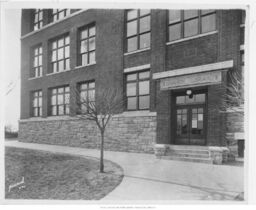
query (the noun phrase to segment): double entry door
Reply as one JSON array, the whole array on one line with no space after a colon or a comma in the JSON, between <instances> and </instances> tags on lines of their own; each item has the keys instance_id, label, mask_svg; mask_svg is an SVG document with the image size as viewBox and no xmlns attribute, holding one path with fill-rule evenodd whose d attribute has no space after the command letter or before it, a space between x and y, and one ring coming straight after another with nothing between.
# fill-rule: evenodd
<instances>
[{"instance_id":1,"label":"double entry door","mask_svg":"<svg viewBox=\"0 0 256 210\"><path fill-rule=\"evenodd\" d=\"M175 129L175 144L196 145L205 145L206 143L206 117L205 98L205 94L204 97L201 93L201 100L202 100L200 104L186 103L188 104L176 104L175 115L175 122L176 120ZM195 98L194 101L196 101Z\"/></svg>"}]
</instances>

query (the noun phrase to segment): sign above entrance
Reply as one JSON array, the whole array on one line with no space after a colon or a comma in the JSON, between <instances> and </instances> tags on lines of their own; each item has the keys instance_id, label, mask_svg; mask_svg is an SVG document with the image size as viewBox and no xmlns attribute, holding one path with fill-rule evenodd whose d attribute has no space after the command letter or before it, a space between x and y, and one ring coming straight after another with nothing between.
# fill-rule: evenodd
<instances>
[{"instance_id":1,"label":"sign above entrance","mask_svg":"<svg viewBox=\"0 0 256 210\"><path fill-rule=\"evenodd\" d=\"M199 86L206 85L220 84L222 80L221 71L213 71L215 72L200 73L188 75L174 77L166 78L160 80L160 89L163 90L175 89L182 88Z\"/></svg>"}]
</instances>

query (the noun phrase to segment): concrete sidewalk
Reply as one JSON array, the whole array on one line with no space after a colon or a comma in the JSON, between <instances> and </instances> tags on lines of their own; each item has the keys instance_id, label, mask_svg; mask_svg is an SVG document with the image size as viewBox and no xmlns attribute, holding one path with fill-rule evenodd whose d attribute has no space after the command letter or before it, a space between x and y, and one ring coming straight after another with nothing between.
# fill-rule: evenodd
<instances>
[{"instance_id":1,"label":"concrete sidewalk","mask_svg":"<svg viewBox=\"0 0 256 210\"><path fill-rule=\"evenodd\" d=\"M110 200L234 200L238 195L244 191L243 174L243 167L220 165L212 165L200 163L196 163L156 159L155 155L132 153L105 151L105 159L118 163L124 170L124 178L121 184L103 199L103 201ZM52 145L28 143L23 143L16 141L6 141L5 146L40 150L58 153L65 153L75 155L89 156L99 158L99 150L81 148Z\"/></svg>"}]
</instances>

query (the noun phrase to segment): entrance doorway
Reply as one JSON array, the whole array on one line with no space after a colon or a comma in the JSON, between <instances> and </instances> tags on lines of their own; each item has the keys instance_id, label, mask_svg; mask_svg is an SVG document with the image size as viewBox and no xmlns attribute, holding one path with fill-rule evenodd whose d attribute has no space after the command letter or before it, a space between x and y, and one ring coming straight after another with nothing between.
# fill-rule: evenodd
<instances>
[{"instance_id":1,"label":"entrance doorway","mask_svg":"<svg viewBox=\"0 0 256 210\"><path fill-rule=\"evenodd\" d=\"M188 95L180 95L175 97L176 101L175 108L175 144L195 145L205 145L206 143L206 93L199 93L198 94Z\"/></svg>"}]
</instances>

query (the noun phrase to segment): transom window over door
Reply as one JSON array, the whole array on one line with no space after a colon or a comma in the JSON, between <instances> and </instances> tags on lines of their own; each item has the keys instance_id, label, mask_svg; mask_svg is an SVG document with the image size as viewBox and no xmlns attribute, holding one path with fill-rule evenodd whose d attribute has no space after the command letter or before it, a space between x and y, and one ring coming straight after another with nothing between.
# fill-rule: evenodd
<instances>
[{"instance_id":1,"label":"transom window over door","mask_svg":"<svg viewBox=\"0 0 256 210\"><path fill-rule=\"evenodd\" d=\"M57 115L68 115L70 110L69 106L70 102L70 90L69 86L64 86L62 87L54 88L50 90L50 115L54 116Z\"/></svg>"},{"instance_id":2,"label":"transom window over door","mask_svg":"<svg viewBox=\"0 0 256 210\"><path fill-rule=\"evenodd\" d=\"M151 34L150 32L151 28L150 24L151 24L150 10L129 10L127 11L126 12L126 52L130 52L135 51L140 49L149 48L150 46L150 39Z\"/></svg>"},{"instance_id":3,"label":"transom window over door","mask_svg":"<svg viewBox=\"0 0 256 210\"><path fill-rule=\"evenodd\" d=\"M169 36L168 41L172 41L188 37L191 37L197 35L217 30L216 29L216 11L214 10L169 10L169 19L168 23L169 31Z\"/></svg>"},{"instance_id":4,"label":"transom window over door","mask_svg":"<svg viewBox=\"0 0 256 210\"><path fill-rule=\"evenodd\" d=\"M78 63L79 67L80 65L84 66L86 65L95 63L96 47L96 29L94 24L92 25L81 29L79 33L79 39L80 45L79 50Z\"/></svg>"},{"instance_id":5,"label":"transom window over door","mask_svg":"<svg viewBox=\"0 0 256 210\"><path fill-rule=\"evenodd\" d=\"M40 45L37 46L32 49L32 64L31 75L29 75L33 78L34 77L41 77L43 74L42 59L42 55L43 53L42 46Z\"/></svg>"},{"instance_id":6,"label":"transom window over door","mask_svg":"<svg viewBox=\"0 0 256 210\"><path fill-rule=\"evenodd\" d=\"M70 68L70 40L69 35L65 35L52 41L50 45L51 49L51 69L50 67L51 72L48 73L54 73L63 71L71 69Z\"/></svg>"},{"instance_id":7,"label":"transom window over door","mask_svg":"<svg viewBox=\"0 0 256 210\"><path fill-rule=\"evenodd\" d=\"M144 72L140 72L126 75L126 86L127 106L127 110L142 110L149 109L150 103L150 82L149 80L150 74L149 70Z\"/></svg>"}]
</instances>

